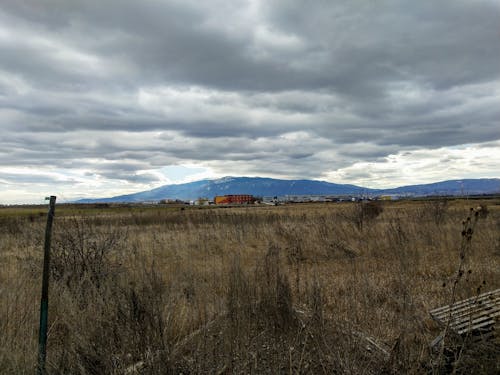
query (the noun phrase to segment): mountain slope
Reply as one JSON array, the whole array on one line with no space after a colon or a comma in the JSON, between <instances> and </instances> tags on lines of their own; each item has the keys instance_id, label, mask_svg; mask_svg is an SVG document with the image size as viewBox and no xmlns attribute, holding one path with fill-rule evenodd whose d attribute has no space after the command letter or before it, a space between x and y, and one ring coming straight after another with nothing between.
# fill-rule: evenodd
<instances>
[{"instance_id":1,"label":"mountain slope","mask_svg":"<svg viewBox=\"0 0 500 375\"><path fill-rule=\"evenodd\" d=\"M385 189L381 192L388 194L407 194L419 196L434 195L474 195L494 193L500 192L500 179L463 179L461 180L452 180L444 181L428 184L415 185L399 187L394 189Z\"/></svg>"},{"instance_id":2,"label":"mountain slope","mask_svg":"<svg viewBox=\"0 0 500 375\"><path fill-rule=\"evenodd\" d=\"M284 180L255 177L225 177L220 179L210 180L202 180L185 184L167 185L147 191L108 198L94 199L83 199L76 202L79 203L157 201L163 199L193 200L202 197L212 198L217 195L236 194L251 194L255 196L313 195L349 195L372 194L391 194L416 196L439 195L467 195L496 193L500 192L500 179L470 179L445 181L429 184L406 186L390 189L370 189L354 185L336 184L323 181L305 180Z\"/></svg>"},{"instance_id":3,"label":"mountain slope","mask_svg":"<svg viewBox=\"0 0 500 375\"><path fill-rule=\"evenodd\" d=\"M167 185L148 191L108 198L94 199L83 199L78 201L78 203L113 202L135 202L166 199L171 199L192 200L201 197L205 197L212 198L217 195L234 194L251 194L255 196L263 196L321 194L341 195L346 194L357 194L374 192L374 190L352 185L348 185L336 184L322 181L302 180L281 180L268 178L234 177L224 177L224 178L212 180L204 180L183 184L171 185Z\"/></svg>"}]
</instances>

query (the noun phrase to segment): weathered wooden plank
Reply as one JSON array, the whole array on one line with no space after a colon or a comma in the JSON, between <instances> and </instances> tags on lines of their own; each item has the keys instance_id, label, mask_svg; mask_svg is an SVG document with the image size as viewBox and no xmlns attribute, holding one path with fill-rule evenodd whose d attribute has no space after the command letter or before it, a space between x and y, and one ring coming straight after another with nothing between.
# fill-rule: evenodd
<instances>
[{"instance_id":1,"label":"weathered wooden plank","mask_svg":"<svg viewBox=\"0 0 500 375\"><path fill-rule=\"evenodd\" d=\"M484 316L489 316L497 314L500 310L500 309L492 309L490 310L480 310L464 312L458 316L445 316L437 319L434 316L435 320L438 320L442 324L446 324L448 321L451 324L459 324L463 322L467 322L471 319L478 318Z\"/></svg>"},{"instance_id":2,"label":"weathered wooden plank","mask_svg":"<svg viewBox=\"0 0 500 375\"><path fill-rule=\"evenodd\" d=\"M492 333L493 329L494 323L490 321L485 321L485 322L475 325L471 328L467 327L462 329L457 330L457 333L462 336L470 332L473 333L481 333L481 332L485 333L489 332Z\"/></svg>"},{"instance_id":3,"label":"weathered wooden plank","mask_svg":"<svg viewBox=\"0 0 500 375\"><path fill-rule=\"evenodd\" d=\"M466 306L472 303L479 303L485 300L492 299L498 299L500 296L500 289L498 289L493 291L487 292L464 300L458 301L451 305L447 305L434 309L429 312L432 314L438 314L442 311L448 311L451 309L456 309L461 307Z\"/></svg>"},{"instance_id":4,"label":"weathered wooden plank","mask_svg":"<svg viewBox=\"0 0 500 375\"><path fill-rule=\"evenodd\" d=\"M488 337L494 334L494 329L500 315L500 288L486 293L457 302L451 305L445 306L431 310L430 313L433 319L443 325L447 324L452 331L462 336L469 333L481 339L485 339L485 335L488 331Z\"/></svg>"},{"instance_id":5,"label":"weathered wooden plank","mask_svg":"<svg viewBox=\"0 0 500 375\"><path fill-rule=\"evenodd\" d=\"M449 324L455 329L459 329L467 327L472 327L476 324L478 324L484 322L490 322L490 324L495 324L495 318L496 316L500 316L500 312L495 314L487 316L482 316L477 318L464 321L460 322L456 324Z\"/></svg>"},{"instance_id":6,"label":"weathered wooden plank","mask_svg":"<svg viewBox=\"0 0 500 375\"><path fill-rule=\"evenodd\" d=\"M451 324L457 324L465 321L466 322L471 319L477 318L483 316L489 316L497 314L500 310L500 306L496 307L498 308L478 309L461 312L459 315L447 315L441 316L436 318L444 323L450 321Z\"/></svg>"},{"instance_id":7,"label":"weathered wooden plank","mask_svg":"<svg viewBox=\"0 0 500 375\"><path fill-rule=\"evenodd\" d=\"M445 311L438 314L430 314L437 318L443 320L447 319L451 316L454 317L458 317L465 316L471 313L482 311L500 311L500 298L497 305L491 304L486 304L470 306L466 308L463 308L459 310L451 311Z\"/></svg>"},{"instance_id":8,"label":"weathered wooden plank","mask_svg":"<svg viewBox=\"0 0 500 375\"><path fill-rule=\"evenodd\" d=\"M456 326L452 327L460 333L458 334L466 333L464 332L475 330L482 328L486 328L488 326L494 326L496 322L496 321L495 317L500 316L500 312L491 316L473 320L472 320L469 325L469 322L464 322L466 323Z\"/></svg>"},{"instance_id":9,"label":"weathered wooden plank","mask_svg":"<svg viewBox=\"0 0 500 375\"><path fill-rule=\"evenodd\" d=\"M498 313L500 309L492 309L490 310L478 310L465 312L461 314L458 316L452 316L446 315L448 316L441 317L441 319L436 319L438 320L444 324L448 322L455 324L465 321L469 321L472 318L477 318L483 316L487 316Z\"/></svg>"},{"instance_id":10,"label":"weathered wooden plank","mask_svg":"<svg viewBox=\"0 0 500 375\"><path fill-rule=\"evenodd\" d=\"M453 304L434 309L429 312L432 314L437 314L449 313L450 310L453 311L462 309L472 305L472 306L486 304L494 304L494 305L498 303L500 299L500 288L494 295L493 292L488 293L488 295L482 295L475 297L471 301L471 299L456 302Z\"/></svg>"},{"instance_id":11,"label":"weathered wooden plank","mask_svg":"<svg viewBox=\"0 0 500 375\"><path fill-rule=\"evenodd\" d=\"M480 303L463 306L459 308L446 310L436 313L431 310L431 314L437 317L445 317L450 315L450 312L454 316L460 316L461 314L465 314L469 311L480 310L486 310L491 309L495 310L500 309L500 297L487 301L483 301Z\"/></svg>"}]
</instances>

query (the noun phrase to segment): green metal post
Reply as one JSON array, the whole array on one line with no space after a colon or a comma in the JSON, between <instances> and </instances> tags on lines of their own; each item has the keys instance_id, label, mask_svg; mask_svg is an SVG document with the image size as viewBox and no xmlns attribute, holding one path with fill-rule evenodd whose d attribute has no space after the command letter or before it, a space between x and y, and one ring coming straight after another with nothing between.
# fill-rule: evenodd
<instances>
[{"instance_id":1,"label":"green metal post","mask_svg":"<svg viewBox=\"0 0 500 375\"><path fill-rule=\"evenodd\" d=\"M50 273L50 252L51 242L52 226L55 210L56 196L50 196L50 198L45 198L49 200L49 208L45 233L44 256L42 283L42 290L40 310L39 342L38 362L37 371L37 375L45 375L46 351L47 338L48 304L49 275Z\"/></svg>"}]
</instances>

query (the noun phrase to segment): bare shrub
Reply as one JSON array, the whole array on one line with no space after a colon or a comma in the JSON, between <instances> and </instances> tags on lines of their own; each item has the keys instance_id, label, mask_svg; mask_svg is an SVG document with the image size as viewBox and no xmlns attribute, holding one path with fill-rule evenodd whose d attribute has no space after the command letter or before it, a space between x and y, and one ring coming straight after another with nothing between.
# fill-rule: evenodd
<instances>
[{"instance_id":1,"label":"bare shrub","mask_svg":"<svg viewBox=\"0 0 500 375\"><path fill-rule=\"evenodd\" d=\"M487 205L483 204L481 204L477 207L476 208L477 213L478 211L478 215L480 219L485 219L487 218L489 214L489 210Z\"/></svg>"},{"instance_id":2,"label":"bare shrub","mask_svg":"<svg viewBox=\"0 0 500 375\"><path fill-rule=\"evenodd\" d=\"M248 326L249 321L255 317L255 289L252 289L250 285L250 281L247 275L245 275L240 262L240 258L237 254L233 259L229 274L229 280L228 291L226 300L228 315L233 331L238 332L242 329L244 325Z\"/></svg>"},{"instance_id":3,"label":"bare shrub","mask_svg":"<svg viewBox=\"0 0 500 375\"><path fill-rule=\"evenodd\" d=\"M59 221L54 235L51 264L52 277L56 280L63 280L69 286L75 286L79 282L86 279L98 287L100 286L103 280L119 271L120 264L116 259L116 252L124 245L127 236L125 231L117 226L98 226L89 219L72 218Z\"/></svg>"},{"instance_id":4,"label":"bare shrub","mask_svg":"<svg viewBox=\"0 0 500 375\"><path fill-rule=\"evenodd\" d=\"M256 268L253 283L243 272L238 258L234 259L230 274L227 302L229 316L235 327L241 324L242 321L255 318L261 322L273 328L274 332L280 332L288 328L294 323L294 319L291 288L288 278L282 269L278 246L271 245L261 264Z\"/></svg>"},{"instance_id":5,"label":"bare shrub","mask_svg":"<svg viewBox=\"0 0 500 375\"><path fill-rule=\"evenodd\" d=\"M13 218L7 217L5 218L0 218L0 232L4 235L20 235L22 234L22 230L23 224L22 219L18 218Z\"/></svg>"},{"instance_id":6,"label":"bare shrub","mask_svg":"<svg viewBox=\"0 0 500 375\"><path fill-rule=\"evenodd\" d=\"M448 214L449 209L449 205L448 200L444 199L432 199L425 202L423 210L421 214L422 217L429 219L435 223L433 224L439 225L443 224Z\"/></svg>"},{"instance_id":7,"label":"bare shrub","mask_svg":"<svg viewBox=\"0 0 500 375\"><path fill-rule=\"evenodd\" d=\"M54 373L92 374L124 373L127 368L136 363L149 363L148 373L156 373L170 370L169 354L173 345L175 335L171 334L173 321L164 312L174 308L174 303L170 296L168 285L152 266L150 269L139 268L140 279L125 270L118 277L101 279L99 284L85 284L86 290L68 288L65 284L57 283L56 287L63 296L69 290L68 296L62 309L66 312L53 328L53 334L56 339L51 342L52 352L58 353L56 362L53 361ZM162 366L158 367L159 362Z\"/></svg>"},{"instance_id":8,"label":"bare shrub","mask_svg":"<svg viewBox=\"0 0 500 375\"><path fill-rule=\"evenodd\" d=\"M271 245L265 257L262 271L263 273L262 283L260 286L260 296L261 298L260 307L265 315L271 319L271 323L276 331L287 329L294 321L293 317L291 288L287 275L283 272L280 259L279 246Z\"/></svg>"},{"instance_id":9,"label":"bare shrub","mask_svg":"<svg viewBox=\"0 0 500 375\"><path fill-rule=\"evenodd\" d=\"M363 230L364 226L369 222L377 218L383 211L383 205L379 202L374 201L364 202L363 201L352 204L351 207L341 214L343 218L347 220L356 226L359 230Z\"/></svg>"}]
</instances>

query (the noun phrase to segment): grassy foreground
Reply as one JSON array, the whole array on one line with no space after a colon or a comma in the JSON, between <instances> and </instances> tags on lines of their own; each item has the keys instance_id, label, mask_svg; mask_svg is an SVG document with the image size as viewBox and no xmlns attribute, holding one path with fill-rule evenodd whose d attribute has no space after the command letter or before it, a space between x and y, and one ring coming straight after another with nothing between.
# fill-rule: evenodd
<instances>
[{"instance_id":1,"label":"grassy foreground","mask_svg":"<svg viewBox=\"0 0 500 375\"><path fill-rule=\"evenodd\" d=\"M465 343L461 350L447 357L429 350L429 344L441 331L427 313L430 309L500 287L500 201L457 201L385 202L380 206L353 203L227 208L95 208L55 207L49 318L48 374L101 374L250 373L325 374L476 373L499 373L499 344L494 342ZM20 209L2 208L0 214L0 370L2 374L33 374L36 362L45 208ZM475 227L470 237L462 232L464 224ZM484 206L475 214L470 207ZM470 223L462 223L470 215Z\"/></svg>"}]
</instances>

